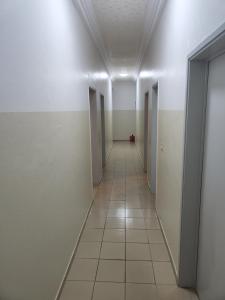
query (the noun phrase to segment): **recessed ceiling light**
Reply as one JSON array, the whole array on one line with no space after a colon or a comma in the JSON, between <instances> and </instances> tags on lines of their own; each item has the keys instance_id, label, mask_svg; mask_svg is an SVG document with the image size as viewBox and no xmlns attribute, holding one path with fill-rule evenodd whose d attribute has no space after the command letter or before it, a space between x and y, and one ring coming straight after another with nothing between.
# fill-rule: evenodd
<instances>
[{"instance_id":1,"label":"recessed ceiling light","mask_svg":"<svg viewBox=\"0 0 225 300\"><path fill-rule=\"evenodd\" d=\"M128 77L128 73L120 73L119 76L122 77Z\"/></svg>"}]
</instances>

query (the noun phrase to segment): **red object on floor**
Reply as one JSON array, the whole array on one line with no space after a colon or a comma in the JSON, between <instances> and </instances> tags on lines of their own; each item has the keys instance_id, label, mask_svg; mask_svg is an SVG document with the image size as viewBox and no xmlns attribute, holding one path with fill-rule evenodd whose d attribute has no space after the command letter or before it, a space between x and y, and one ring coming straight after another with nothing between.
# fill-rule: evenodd
<instances>
[{"instance_id":1,"label":"red object on floor","mask_svg":"<svg viewBox=\"0 0 225 300\"><path fill-rule=\"evenodd\" d=\"M135 143L135 136L132 134L130 137L130 141L131 143Z\"/></svg>"}]
</instances>

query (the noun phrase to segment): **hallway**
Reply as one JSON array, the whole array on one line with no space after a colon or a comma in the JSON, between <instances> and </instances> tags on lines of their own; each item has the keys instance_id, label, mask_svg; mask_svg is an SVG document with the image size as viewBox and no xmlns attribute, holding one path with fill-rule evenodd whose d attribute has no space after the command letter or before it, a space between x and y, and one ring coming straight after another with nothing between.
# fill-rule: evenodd
<instances>
[{"instance_id":1,"label":"hallway","mask_svg":"<svg viewBox=\"0 0 225 300\"><path fill-rule=\"evenodd\" d=\"M193 300L198 298L192 292L177 288L175 278L168 253L160 227L154 206L154 199L149 190L139 155L135 145L124 142L115 142L113 146L105 168L103 180L97 189L93 203L88 217L72 264L64 286L60 300L140 300Z\"/></svg>"},{"instance_id":2,"label":"hallway","mask_svg":"<svg viewBox=\"0 0 225 300\"><path fill-rule=\"evenodd\" d=\"M225 228L225 137L224 133L225 121L225 1L216 0L0 0L0 208L0 300L197 300L225 300L225 236L221 228Z\"/></svg>"}]
</instances>

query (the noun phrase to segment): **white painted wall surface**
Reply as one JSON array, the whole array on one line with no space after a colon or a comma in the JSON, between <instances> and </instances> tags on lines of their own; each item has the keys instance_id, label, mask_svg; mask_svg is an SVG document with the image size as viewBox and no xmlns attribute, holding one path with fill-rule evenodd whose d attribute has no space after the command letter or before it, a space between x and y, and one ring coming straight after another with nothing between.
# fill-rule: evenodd
<instances>
[{"instance_id":1,"label":"white painted wall surface","mask_svg":"<svg viewBox=\"0 0 225 300\"><path fill-rule=\"evenodd\" d=\"M152 86L158 79L159 83L159 115L158 132L159 148L157 152L158 156L158 178L156 207L166 236L173 260L176 272L179 268L180 215L181 207L181 201L182 179L184 136L185 106L186 87L187 77L187 56L196 46L225 21L225 2L221 0L197 0L184 1L176 0L169 0L166 4L160 20L154 33L143 61L137 85L137 143L141 154L143 155L143 119L144 95L147 90L151 91Z\"/></svg>"},{"instance_id":2,"label":"white painted wall surface","mask_svg":"<svg viewBox=\"0 0 225 300\"><path fill-rule=\"evenodd\" d=\"M112 99L113 107L113 140L128 140L130 135L133 133L135 136L136 128L136 84L134 80L117 80L113 82L113 101Z\"/></svg>"},{"instance_id":3,"label":"white painted wall surface","mask_svg":"<svg viewBox=\"0 0 225 300\"><path fill-rule=\"evenodd\" d=\"M105 95L105 105L107 152L110 148L112 139L112 113L111 82L106 73L106 69L84 23L71 0L36 0L32 1L22 0L1 0L0 5L0 198L0 238L1 242L0 259L1 272L0 277L0 298L12 300L53 300L61 283L84 220L92 199L89 110L89 85L97 91L99 118L99 144L101 149L100 106L100 94Z\"/></svg>"}]
</instances>

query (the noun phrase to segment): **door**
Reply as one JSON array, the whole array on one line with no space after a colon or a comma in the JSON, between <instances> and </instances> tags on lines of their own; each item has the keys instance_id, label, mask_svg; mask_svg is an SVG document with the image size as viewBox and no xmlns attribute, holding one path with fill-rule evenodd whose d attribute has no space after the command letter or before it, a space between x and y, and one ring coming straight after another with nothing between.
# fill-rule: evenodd
<instances>
[{"instance_id":1,"label":"door","mask_svg":"<svg viewBox=\"0 0 225 300\"><path fill-rule=\"evenodd\" d=\"M105 165L106 158L105 143L105 114L104 101L104 97L105 96L101 95L101 128L102 144L102 167L106 166Z\"/></svg>"},{"instance_id":2,"label":"door","mask_svg":"<svg viewBox=\"0 0 225 300\"><path fill-rule=\"evenodd\" d=\"M225 208L225 118L225 55L221 55L209 63L208 93L206 119L205 140L203 169L201 199L200 225L199 236L198 262L197 273L197 290L201 300L224 300L225 298Z\"/></svg>"},{"instance_id":3,"label":"door","mask_svg":"<svg viewBox=\"0 0 225 300\"><path fill-rule=\"evenodd\" d=\"M158 107L158 85L154 85L152 89L152 101L151 120L151 154L150 173L150 188L153 194L154 193L155 195L156 191L156 176L157 156L157 127Z\"/></svg>"},{"instance_id":4,"label":"door","mask_svg":"<svg viewBox=\"0 0 225 300\"><path fill-rule=\"evenodd\" d=\"M144 172L147 172L147 162L148 156L147 158L148 150L148 139L149 131L148 133L149 123L149 117L148 119L149 113L149 94L148 91L145 95L144 110Z\"/></svg>"},{"instance_id":5,"label":"door","mask_svg":"<svg viewBox=\"0 0 225 300\"><path fill-rule=\"evenodd\" d=\"M97 108L96 91L92 89L89 89L89 93L90 111L90 119L91 147L92 168L92 173L93 185L97 185L99 181L99 176L98 167L99 163L98 152L98 145L97 143L98 139L97 112Z\"/></svg>"}]
</instances>

